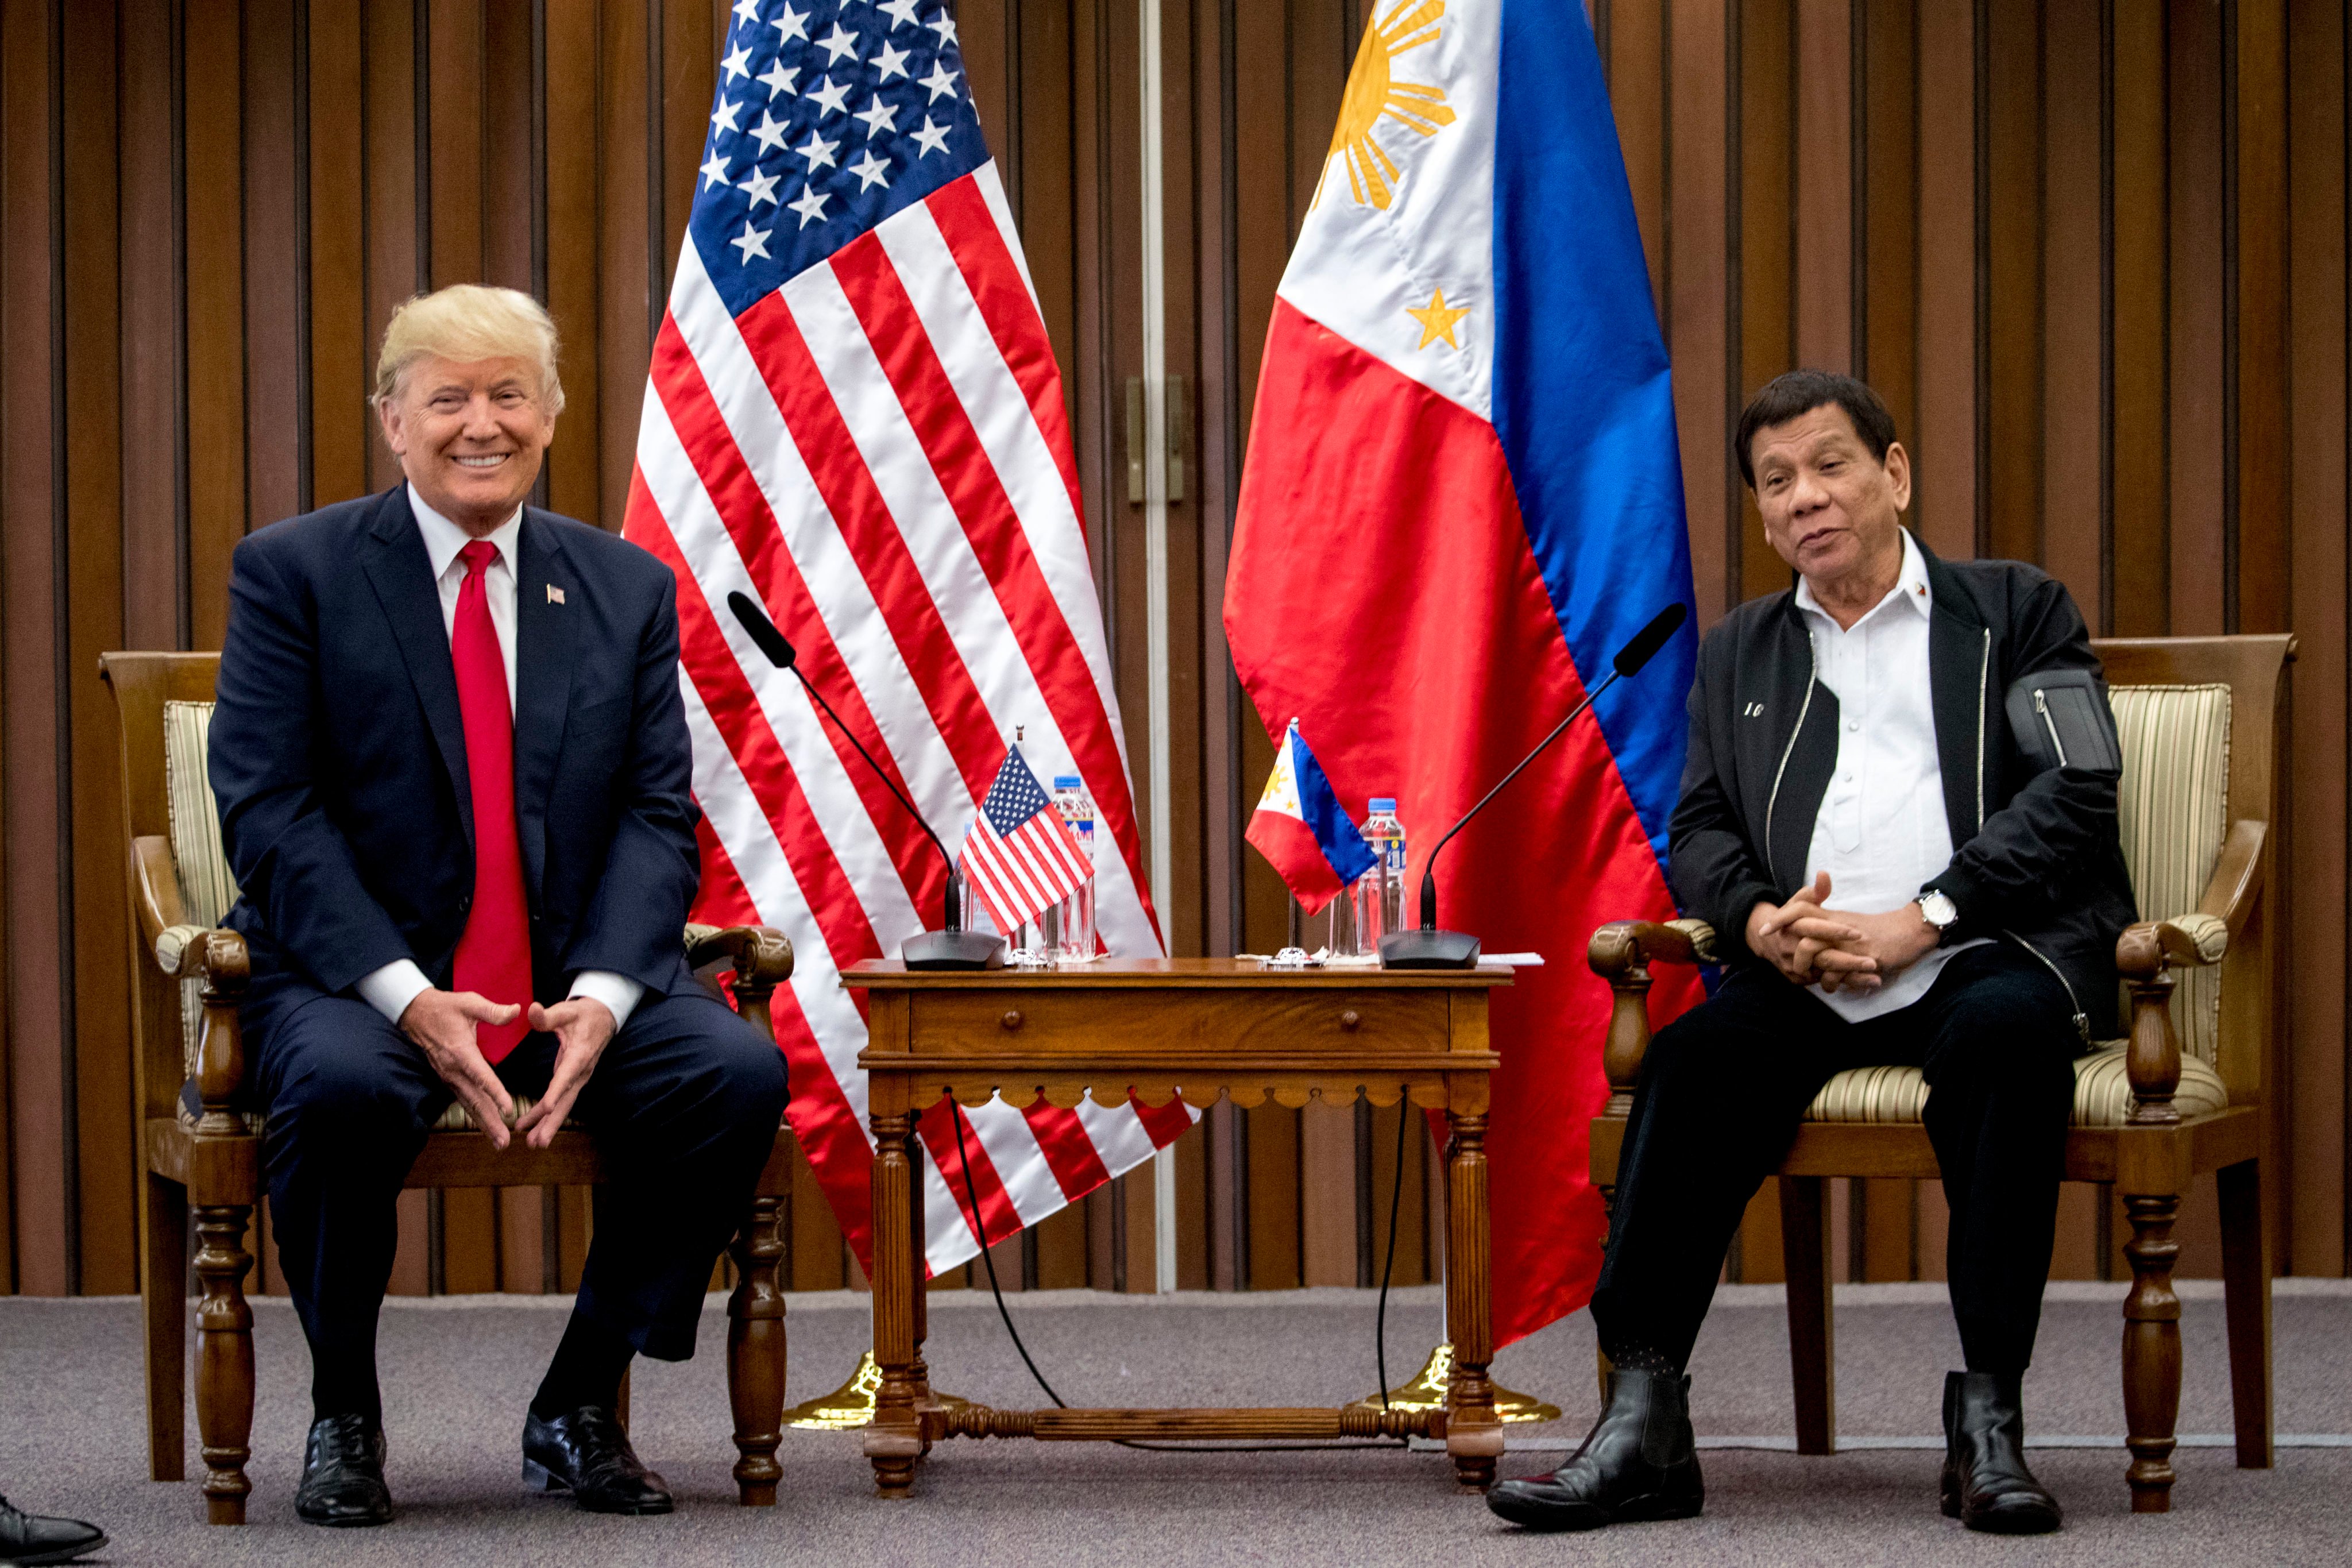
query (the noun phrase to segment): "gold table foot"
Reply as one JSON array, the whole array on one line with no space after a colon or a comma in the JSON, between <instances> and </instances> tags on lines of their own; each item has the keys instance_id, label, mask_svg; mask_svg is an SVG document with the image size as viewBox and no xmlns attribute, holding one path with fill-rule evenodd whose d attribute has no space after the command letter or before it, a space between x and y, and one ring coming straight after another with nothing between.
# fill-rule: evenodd
<instances>
[{"instance_id":1,"label":"gold table foot","mask_svg":"<svg viewBox=\"0 0 2352 1568\"><path fill-rule=\"evenodd\" d=\"M785 1426L795 1429L836 1431L863 1429L872 1423L882 1379L881 1371L870 1349L861 1354L859 1363L849 1380L834 1392L806 1401L784 1412ZM940 1410L952 1411L966 1407L969 1402L954 1395L933 1394L931 1402Z\"/></svg>"},{"instance_id":2,"label":"gold table foot","mask_svg":"<svg viewBox=\"0 0 2352 1568\"><path fill-rule=\"evenodd\" d=\"M1442 1342L1433 1349L1421 1372L1403 1384L1388 1392L1386 1405L1391 1410L1415 1411L1444 1408L1453 1369L1453 1346ZM1498 1384L1494 1386L1494 1403L1497 1414L1505 1424L1538 1423L1559 1419L1561 1413L1557 1406L1505 1388ZM1378 1410L1382 1407L1381 1396L1375 1394L1354 1401L1348 1408Z\"/></svg>"}]
</instances>

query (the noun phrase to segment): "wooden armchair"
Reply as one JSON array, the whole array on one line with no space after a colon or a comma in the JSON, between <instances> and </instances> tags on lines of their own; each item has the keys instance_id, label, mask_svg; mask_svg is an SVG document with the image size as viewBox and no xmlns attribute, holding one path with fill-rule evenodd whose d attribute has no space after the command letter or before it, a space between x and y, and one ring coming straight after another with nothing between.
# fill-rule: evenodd
<instances>
[{"instance_id":1,"label":"wooden armchair","mask_svg":"<svg viewBox=\"0 0 2352 1568\"><path fill-rule=\"evenodd\" d=\"M244 1522L255 1385L250 1310L243 1282L254 1261L246 1243L259 1196L259 1123L234 1104L245 1068L237 1005L249 978L245 940L217 923L235 898L205 770L205 747L218 659L211 653L116 652L101 656L101 675L115 695L129 860L135 1097L142 1125L141 1247L151 1475L156 1481L184 1479L188 1219L194 1208L198 1281L196 1393L208 1517L215 1525ZM774 1503L785 1374L785 1310L779 1276L781 1201L790 1192L792 1141L782 1132L730 1252L739 1279L730 1300L728 1363L740 1501L750 1507ZM517 1142L498 1152L456 1105L440 1121L405 1182L411 1188L595 1184L601 1175L590 1134L569 1126L542 1152ZM729 964L744 1016L771 1036L770 996L793 968L789 942L772 928L688 926L683 937L691 964ZM193 1114L182 1098L187 1084L195 1089Z\"/></svg>"},{"instance_id":2,"label":"wooden armchair","mask_svg":"<svg viewBox=\"0 0 2352 1568\"><path fill-rule=\"evenodd\" d=\"M2128 1039L2105 1042L2076 1061L2076 1099L2065 1160L2066 1180L2114 1184L2122 1195L2132 1235L2125 1248L2134 1277L2125 1305L2122 1367L2134 1510L2168 1510L2180 1377L2179 1301L2172 1288L2175 1218L2195 1175L2217 1173L2238 1465L2266 1468L2272 1461L2270 1267L2261 1184L2264 1077L2282 1006L2285 952L2271 836L2283 763L2284 666L2293 658L2294 638L2279 636L2098 641L2124 751L2120 831L2142 918L2117 942L2117 976L2127 995ZM1820 1454L1835 1447L1825 1178L1936 1178L1938 1166L1918 1115L1927 1092L1917 1068L1875 1068L1838 1074L1812 1103L1780 1173L1799 1451ZM1701 921L1605 924L1591 939L1588 963L1615 993L1604 1058L1612 1097L1591 1126L1591 1178L1606 1195L1613 1190L1625 1122L1650 1036L1646 1002L1652 963L1713 961L1715 933Z\"/></svg>"}]
</instances>

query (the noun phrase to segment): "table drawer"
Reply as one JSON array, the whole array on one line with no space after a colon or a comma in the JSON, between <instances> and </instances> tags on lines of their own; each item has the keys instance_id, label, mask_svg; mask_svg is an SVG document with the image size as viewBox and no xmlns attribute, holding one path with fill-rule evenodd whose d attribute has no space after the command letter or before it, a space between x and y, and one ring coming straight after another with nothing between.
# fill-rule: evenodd
<instances>
[{"instance_id":1,"label":"table drawer","mask_svg":"<svg viewBox=\"0 0 2352 1568\"><path fill-rule=\"evenodd\" d=\"M1215 1058L1283 1055L1337 1058L1371 1055L1434 1056L1449 1049L1451 1004L1444 993L1399 989L1194 990L1082 989L1056 986L1028 991L929 992L911 996L912 1040L924 1056L1001 1055L1087 1056L1147 1052Z\"/></svg>"}]
</instances>

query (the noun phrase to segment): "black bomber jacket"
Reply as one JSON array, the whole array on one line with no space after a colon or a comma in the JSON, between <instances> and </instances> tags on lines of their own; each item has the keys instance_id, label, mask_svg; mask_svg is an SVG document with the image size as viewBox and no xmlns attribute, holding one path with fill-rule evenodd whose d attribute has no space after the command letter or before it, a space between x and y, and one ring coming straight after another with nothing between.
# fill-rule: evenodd
<instances>
[{"instance_id":1,"label":"black bomber jacket","mask_svg":"<svg viewBox=\"0 0 2352 1568\"><path fill-rule=\"evenodd\" d=\"M2064 586L2030 564L2006 561L1943 562L1920 544L1930 587L1930 698L1954 858L1921 889L1944 891L1959 913L1948 941L1987 936L2012 943L2047 963L2073 996L2076 1028L2085 1042L2113 1035L2116 1007L2116 942L2136 910L2118 837L2118 772L2074 766L2038 767L2011 733L2004 696L2020 677L2062 669L2086 671L2105 691L2084 622ZM1791 590L1741 604L1705 637L1689 700L1688 756L1669 831L1669 879L1681 908L1717 928L1718 951L1728 962L1756 962L1745 946L1746 920L1757 901L1785 902L1803 883L1812 830L1837 759L1838 699L1816 676L1811 641ZM2103 700L2097 721L2113 726Z\"/></svg>"}]
</instances>

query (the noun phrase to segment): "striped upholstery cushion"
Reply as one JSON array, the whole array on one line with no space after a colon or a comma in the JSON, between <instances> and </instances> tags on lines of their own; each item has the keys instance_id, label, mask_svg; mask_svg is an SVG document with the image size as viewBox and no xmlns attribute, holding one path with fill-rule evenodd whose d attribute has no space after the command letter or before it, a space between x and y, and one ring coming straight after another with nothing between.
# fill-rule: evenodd
<instances>
[{"instance_id":1,"label":"striped upholstery cushion","mask_svg":"<svg viewBox=\"0 0 2352 1568\"><path fill-rule=\"evenodd\" d=\"M181 886L184 920L205 929L217 926L239 894L225 858L215 800L207 776L208 734L214 706L212 702L170 701L164 707L166 782L171 847Z\"/></svg>"},{"instance_id":2,"label":"striped upholstery cushion","mask_svg":"<svg viewBox=\"0 0 2352 1568\"><path fill-rule=\"evenodd\" d=\"M166 798L170 843L179 880L184 921L201 931L216 927L237 898L238 889L226 861L215 797L207 777L208 735L214 703L175 700L164 704ZM188 1077L194 1077L201 1024L201 982L188 978L180 983L184 1065Z\"/></svg>"},{"instance_id":3,"label":"striped upholstery cushion","mask_svg":"<svg viewBox=\"0 0 2352 1568\"><path fill-rule=\"evenodd\" d=\"M2219 855L2227 823L2231 689L2218 685L2116 687L2109 692L2125 760L2120 796L2120 834L2139 912L2145 919L2169 919L2196 910ZM2210 1065L2218 1052L2221 971L2217 966L2179 970L2171 1009L2184 1054Z\"/></svg>"},{"instance_id":4,"label":"striped upholstery cushion","mask_svg":"<svg viewBox=\"0 0 2352 1568\"><path fill-rule=\"evenodd\" d=\"M1918 1122L1929 1092L1919 1068L1882 1066L1847 1070L1832 1077L1807 1110L1805 1121L1852 1123ZM2130 1111L2132 1097L2125 1064L2125 1041L2111 1041L2075 1061L2075 1089L2072 1121L2074 1126L2091 1128L2122 1126ZM2227 1107L2227 1092L2217 1072L2203 1061L2185 1055L2174 1104L2185 1119L2214 1113Z\"/></svg>"}]
</instances>

